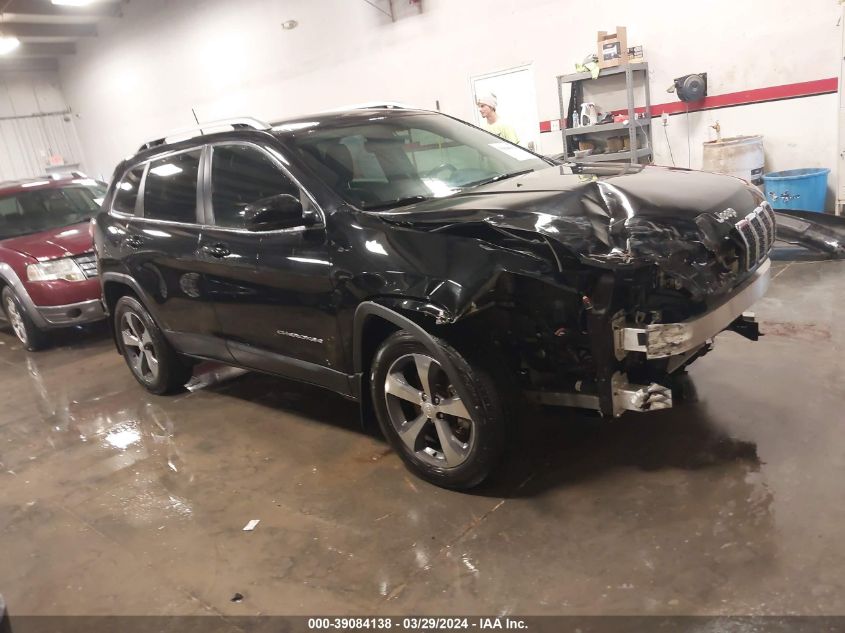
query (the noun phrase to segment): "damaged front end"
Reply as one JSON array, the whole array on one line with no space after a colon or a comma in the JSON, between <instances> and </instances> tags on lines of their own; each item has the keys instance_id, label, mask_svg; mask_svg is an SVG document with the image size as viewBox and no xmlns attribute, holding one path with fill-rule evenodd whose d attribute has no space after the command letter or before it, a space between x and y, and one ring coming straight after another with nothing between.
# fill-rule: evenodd
<instances>
[{"instance_id":1,"label":"damaged front end","mask_svg":"<svg viewBox=\"0 0 845 633\"><path fill-rule=\"evenodd\" d=\"M531 337L520 337L522 368L528 399L545 404L571 406L594 409L607 416L619 417L625 411L647 412L671 407L674 378L680 371L712 349L714 336L729 329L755 341L759 335L756 321L748 308L766 292L769 280L770 261L765 260L744 282L703 311L695 302L668 295L646 279L649 275L621 275L611 272L602 273L581 300L578 318L567 326L556 324L553 334L540 349L530 350ZM646 304L655 309L642 310ZM638 295L641 301L630 300Z\"/></svg>"},{"instance_id":2,"label":"damaged front end","mask_svg":"<svg viewBox=\"0 0 845 633\"><path fill-rule=\"evenodd\" d=\"M765 293L769 280L769 252L777 234L774 213L758 192L736 180L709 174L657 172L633 173L627 169L615 178L600 178L583 170L566 173L569 186L554 191L546 179L532 187L529 179L490 191L381 216L388 222L446 238L468 238L492 252L507 253L546 263L542 268L498 266L484 284L457 273L453 285L474 291L452 301L428 293L427 298L447 308L439 321L477 341L480 336L506 360L528 398L538 403L594 409L606 416L619 416L625 411L651 411L672 407L672 377L711 349L715 335L729 329L755 341L758 336L757 324L747 310ZM468 262L472 252L456 241L454 249L464 249Z\"/></svg>"}]
</instances>

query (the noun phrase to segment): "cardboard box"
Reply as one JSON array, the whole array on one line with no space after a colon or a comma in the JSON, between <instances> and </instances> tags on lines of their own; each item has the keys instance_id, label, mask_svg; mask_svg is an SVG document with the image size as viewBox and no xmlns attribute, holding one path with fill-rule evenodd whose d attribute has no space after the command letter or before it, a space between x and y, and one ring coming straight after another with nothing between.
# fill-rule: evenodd
<instances>
[{"instance_id":1,"label":"cardboard box","mask_svg":"<svg viewBox=\"0 0 845 633\"><path fill-rule=\"evenodd\" d=\"M616 32L609 34L603 30L598 33L597 42L598 51L597 55L599 68L608 68L617 66L628 63L629 52L627 42L627 34L626 27L622 26L617 26Z\"/></svg>"},{"instance_id":2,"label":"cardboard box","mask_svg":"<svg viewBox=\"0 0 845 633\"><path fill-rule=\"evenodd\" d=\"M620 136L618 137L611 137L607 139L607 147L606 149L608 153L614 153L623 151L625 138Z\"/></svg>"}]
</instances>

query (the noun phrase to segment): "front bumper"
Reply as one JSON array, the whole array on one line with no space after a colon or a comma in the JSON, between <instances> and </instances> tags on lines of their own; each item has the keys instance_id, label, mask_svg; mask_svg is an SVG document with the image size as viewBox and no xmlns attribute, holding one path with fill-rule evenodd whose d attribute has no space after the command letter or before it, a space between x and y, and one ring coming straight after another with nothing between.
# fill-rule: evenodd
<instances>
[{"instance_id":1,"label":"front bumper","mask_svg":"<svg viewBox=\"0 0 845 633\"><path fill-rule=\"evenodd\" d=\"M45 323L47 327L66 327L74 325L94 322L107 318L102 303L100 299L95 299L77 303L57 306L35 306L37 313Z\"/></svg>"},{"instance_id":2,"label":"front bumper","mask_svg":"<svg viewBox=\"0 0 845 633\"><path fill-rule=\"evenodd\" d=\"M628 327L622 320L614 324L614 342L618 359L623 357L628 352L644 352L648 359L656 359L683 354L697 349L725 329L766 293L770 280L771 261L767 258L757 269L752 276L739 287L718 307L698 317L678 323L655 324L642 327Z\"/></svg>"}]
</instances>

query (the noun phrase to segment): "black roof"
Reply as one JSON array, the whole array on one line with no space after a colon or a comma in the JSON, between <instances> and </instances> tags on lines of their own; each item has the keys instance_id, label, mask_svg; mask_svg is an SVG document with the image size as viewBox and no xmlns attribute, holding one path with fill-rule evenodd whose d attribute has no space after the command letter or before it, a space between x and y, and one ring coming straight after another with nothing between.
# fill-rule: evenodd
<instances>
[{"instance_id":1,"label":"black roof","mask_svg":"<svg viewBox=\"0 0 845 633\"><path fill-rule=\"evenodd\" d=\"M268 134L279 137L283 137L305 128L305 124L318 124L331 123L332 127L338 127L358 125L375 117L389 118L416 115L441 114L431 111L418 109L391 107L366 107L362 108L319 113L311 115L303 115L270 123L270 129L257 129L245 128L199 135L180 141L143 148L123 161L118 167L122 169L131 164L144 161L161 154L188 149L213 140L242 140L249 137L258 138Z\"/></svg>"},{"instance_id":2,"label":"black roof","mask_svg":"<svg viewBox=\"0 0 845 633\"><path fill-rule=\"evenodd\" d=\"M432 114L432 111L407 108L385 107L372 107L330 112L326 112L310 115L304 115L289 119L273 122L271 131L278 134L284 134L296 131L298 125L305 128L305 124L311 123L320 124L329 122L335 127L342 127L346 125L359 125L375 117L386 118L397 118L410 115L423 115ZM278 129L287 127L291 129Z\"/></svg>"}]
</instances>

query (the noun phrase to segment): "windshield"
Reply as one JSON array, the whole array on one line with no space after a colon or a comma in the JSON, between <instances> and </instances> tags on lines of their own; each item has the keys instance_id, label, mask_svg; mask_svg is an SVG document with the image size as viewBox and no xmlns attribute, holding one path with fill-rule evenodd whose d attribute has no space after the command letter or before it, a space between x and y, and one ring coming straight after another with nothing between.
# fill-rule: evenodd
<instances>
[{"instance_id":1,"label":"windshield","mask_svg":"<svg viewBox=\"0 0 845 633\"><path fill-rule=\"evenodd\" d=\"M287 132L285 138L304 161L331 187L347 201L363 209L381 209L415 202L434 197L444 197L474 186L548 166L546 162L528 151L469 125L443 115L423 113L397 114L393 111L389 116L375 115L367 119L344 120L288 124L274 128L278 132Z\"/></svg>"},{"instance_id":2,"label":"windshield","mask_svg":"<svg viewBox=\"0 0 845 633\"><path fill-rule=\"evenodd\" d=\"M97 213L106 191L102 186L69 186L60 188L44 188L20 192L4 197L0 197L0 239L14 237L66 226L88 220Z\"/></svg>"}]
</instances>

